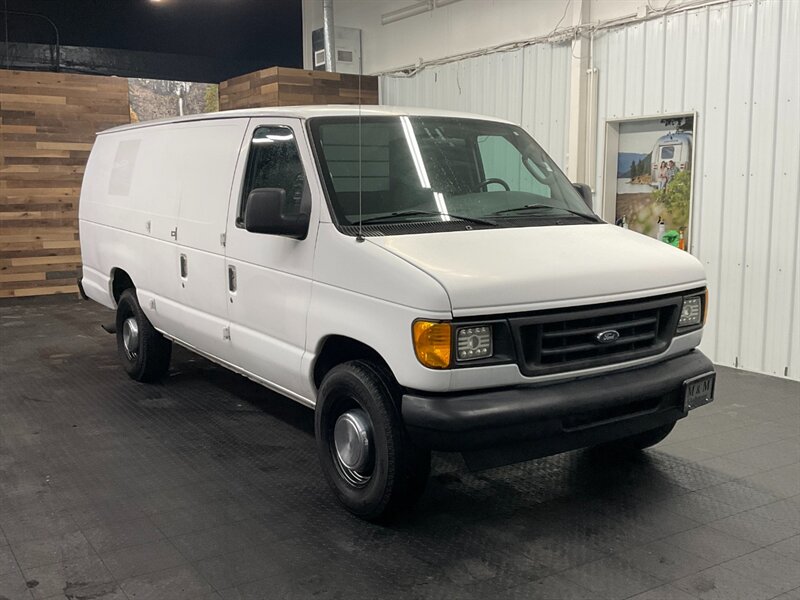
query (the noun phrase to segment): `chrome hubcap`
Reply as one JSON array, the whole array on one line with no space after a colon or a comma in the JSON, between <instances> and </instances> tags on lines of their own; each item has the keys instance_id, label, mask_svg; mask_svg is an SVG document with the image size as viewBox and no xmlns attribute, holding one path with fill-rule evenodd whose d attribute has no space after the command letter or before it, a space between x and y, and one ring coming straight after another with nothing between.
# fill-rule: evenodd
<instances>
[{"instance_id":1,"label":"chrome hubcap","mask_svg":"<svg viewBox=\"0 0 800 600\"><path fill-rule=\"evenodd\" d=\"M137 320L133 317L129 317L123 322L122 336L124 348L127 356L130 360L135 360L138 354L139 344L139 330Z\"/></svg>"},{"instance_id":2,"label":"chrome hubcap","mask_svg":"<svg viewBox=\"0 0 800 600\"><path fill-rule=\"evenodd\" d=\"M371 476L373 459L372 454L372 436L370 419L362 409L352 409L339 416L335 425L333 439L334 453L338 469L343 477L352 485L359 487L365 486Z\"/></svg>"}]
</instances>

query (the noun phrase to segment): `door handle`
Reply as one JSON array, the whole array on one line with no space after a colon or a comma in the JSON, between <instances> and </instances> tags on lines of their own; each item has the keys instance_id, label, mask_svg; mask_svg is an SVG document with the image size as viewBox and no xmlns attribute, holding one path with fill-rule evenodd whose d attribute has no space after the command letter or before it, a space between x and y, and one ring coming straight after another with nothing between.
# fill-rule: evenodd
<instances>
[{"instance_id":1,"label":"door handle","mask_svg":"<svg viewBox=\"0 0 800 600\"><path fill-rule=\"evenodd\" d=\"M186 254L180 254L180 273L182 278L187 278L188 274L188 262Z\"/></svg>"},{"instance_id":2,"label":"door handle","mask_svg":"<svg viewBox=\"0 0 800 600\"><path fill-rule=\"evenodd\" d=\"M236 267L233 265L228 265L228 287L230 292L236 292L237 288L237 282Z\"/></svg>"}]
</instances>

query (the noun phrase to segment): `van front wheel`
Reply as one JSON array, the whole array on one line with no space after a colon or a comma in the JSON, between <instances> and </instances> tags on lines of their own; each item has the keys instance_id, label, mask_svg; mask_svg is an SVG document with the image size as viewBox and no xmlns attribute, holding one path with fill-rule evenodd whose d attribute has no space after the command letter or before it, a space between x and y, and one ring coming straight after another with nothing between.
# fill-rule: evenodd
<instances>
[{"instance_id":1,"label":"van front wheel","mask_svg":"<svg viewBox=\"0 0 800 600\"><path fill-rule=\"evenodd\" d=\"M172 343L155 330L139 305L135 290L131 288L124 290L118 302L116 317L116 333L118 352L124 368L130 377L137 381L144 382L155 381L167 373L170 364Z\"/></svg>"},{"instance_id":2,"label":"van front wheel","mask_svg":"<svg viewBox=\"0 0 800 600\"><path fill-rule=\"evenodd\" d=\"M430 452L413 446L405 431L396 401L398 396L397 385L386 370L370 362L358 360L344 363L333 368L324 378L319 391L315 414L315 426L318 450L323 472L331 488L341 503L354 515L367 520L379 520L407 507L417 500L424 489L430 469Z\"/></svg>"}]
</instances>

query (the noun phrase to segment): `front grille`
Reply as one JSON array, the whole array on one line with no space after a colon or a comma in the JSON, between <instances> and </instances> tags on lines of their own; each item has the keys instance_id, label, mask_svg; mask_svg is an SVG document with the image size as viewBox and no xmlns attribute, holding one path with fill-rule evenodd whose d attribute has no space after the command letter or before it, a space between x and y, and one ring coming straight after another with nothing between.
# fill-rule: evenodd
<instances>
[{"instance_id":1,"label":"front grille","mask_svg":"<svg viewBox=\"0 0 800 600\"><path fill-rule=\"evenodd\" d=\"M672 338L679 315L681 296L642 301L608 304L586 309L571 309L554 311L510 320L522 359L520 367L524 374L531 376L581 369L627 361L659 353L666 349ZM604 332L609 332L604 342L598 338Z\"/></svg>"},{"instance_id":2,"label":"front grille","mask_svg":"<svg viewBox=\"0 0 800 600\"><path fill-rule=\"evenodd\" d=\"M637 311L623 315L611 315L546 323L541 325L540 363L546 365L582 360L588 358L638 350L651 347L656 341L659 327L660 312L657 308L644 311ZM599 333L615 331L620 335L618 339L605 343L600 343L596 338Z\"/></svg>"}]
</instances>

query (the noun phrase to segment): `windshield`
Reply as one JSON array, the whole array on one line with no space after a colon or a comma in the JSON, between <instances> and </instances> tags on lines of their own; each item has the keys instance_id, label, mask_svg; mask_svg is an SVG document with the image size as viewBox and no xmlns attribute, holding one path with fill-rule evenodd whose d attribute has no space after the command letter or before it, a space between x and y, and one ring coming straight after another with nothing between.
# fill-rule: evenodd
<instances>
[{"instance_id":1,"label":"windshield","mask_svg":"<svg viewBox=\"0 0 800 600\"><path fill-rule=\"evenodd\" d=\"M403 116L399 117L363 117L360 126L357 117L319 118L311 120L311 131L335 218L340 225L377 224L417 222L463 222L472 226L521 226L564 223L599 222L558 167L524 130L509 124L469 119Z\"/></svg>"}]
</instances>

